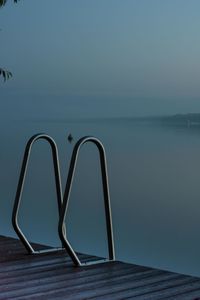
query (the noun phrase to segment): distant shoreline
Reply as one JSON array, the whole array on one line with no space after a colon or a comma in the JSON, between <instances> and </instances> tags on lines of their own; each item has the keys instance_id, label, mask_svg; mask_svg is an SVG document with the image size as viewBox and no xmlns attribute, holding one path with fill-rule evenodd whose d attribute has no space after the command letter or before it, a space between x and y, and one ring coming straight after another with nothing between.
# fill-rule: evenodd
<instances>
[{"instance_id":1,"label":"distant shoreline","mask_svg":"<svg viewBox=\"0 0 200 300\"><path fill-rule=\"evenodd\" d=\"M108 121L119 122L128 121L136 123L154 123L176 125L196 126L200 126L200 113L188 113L186 114L177 114L173 115L157 116L149 116L137 117L125 116L119 117L121 116L111 117L101 117L91 118L87 117L83 118L79 118L73 117L75 118L43 118L39 119L35 118L31 119L21 119L17 121L34 122L39 122L43 123L44 122L62 123L66 123L99 122L104 122Z\"/></svg>"}]
</instances>

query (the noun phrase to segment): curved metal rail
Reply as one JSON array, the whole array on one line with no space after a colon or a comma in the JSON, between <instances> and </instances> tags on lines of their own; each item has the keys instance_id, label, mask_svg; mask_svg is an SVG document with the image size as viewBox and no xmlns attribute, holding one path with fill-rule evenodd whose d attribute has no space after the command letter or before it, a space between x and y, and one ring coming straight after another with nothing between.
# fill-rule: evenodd
<instances>
[{"instance_id":1,"label":"curved metal rail","mask_svg":"<svg viewBox=\"0 0 200 300\"><path fill-rule=\"evenodd\" d=\"M112 220L110 200L109 190L107 169L106 156L103 144L95 137L86 136L80 139L76 144L73 151L71 159L67 181L64 194L62 207L60 215L58 230L59 234L62 244L65 248L75 265L78 266L88 265L110 261L115 260L115 255L113 233ZM103 190L105 211L106 223L107 234L108 250L109 258L101 260L93 261L85 263L82 263L73 249L66 237L64 230L65 219L69 202L71 190L73 182L75 170L76 169L77 161L80 149L82 145L88 143L86 142L91 142L95 144L99 151L101 170Z\"/></svg>"},{"instance_id":2,"label":"curved metal rail","mask_svg":"<svg viewBox=\"0 0 200 300\"><path fill-rule=\"evenodd\" d=\"M29 160L33 144L37 141L42 139L47 141L51 146L54 169L56 189L58 209L60 215L62 203L62 190L60 172L58 153L57 147L55 142L49 135L41 133L42 134L37 134L31 137L27 143L24 154L18 185L12 214L12 222L14 229L16 233L28 252L29 253L34 254L48 252L58 250L64 248L53 248L42 250L36 251L31 245L25 235L22 231L18 223L18 215L21 202L22 195L25 181L27 170ZM63 232L65 232L65 228L63 228Z\"/></svg>"}]
</instances>

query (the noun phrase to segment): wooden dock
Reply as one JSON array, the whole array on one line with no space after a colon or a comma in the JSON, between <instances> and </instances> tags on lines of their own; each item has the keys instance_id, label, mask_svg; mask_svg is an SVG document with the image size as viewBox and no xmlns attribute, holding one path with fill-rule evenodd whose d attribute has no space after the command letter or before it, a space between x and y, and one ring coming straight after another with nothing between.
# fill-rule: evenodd
<instances>
[{"instance_id":1,"label":"wooden dock","mask_svg":"<svg viewBox=\"0 0 200 300\"><path fill-rule=\"evenodd\" d=\"M28 299L56 299L74 300L93 299L101 300L138 299L147 300L166 299L195 300L200 299L200 279L194 277L182 275L174 273L130 264L119 262L114 262L84 267L74 267L69 258L64 251L45 254L33 255L26 254L25 249L18 240L11 238L0 236L0 299L21 299L19 300ZM81 255L82 261L86 261L92 257L86 255Z\"/></svg>"}]
</instances>

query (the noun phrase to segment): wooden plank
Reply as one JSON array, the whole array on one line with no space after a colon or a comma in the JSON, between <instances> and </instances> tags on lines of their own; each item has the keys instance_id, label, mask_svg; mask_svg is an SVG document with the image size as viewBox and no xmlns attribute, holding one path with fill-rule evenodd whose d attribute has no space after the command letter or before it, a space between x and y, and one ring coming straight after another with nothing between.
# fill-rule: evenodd
<instances>
[{"instance_id":1,"label":"wooden plank","mask_svg":"<svg viewBox=\"0 0 200 300\"><path fill-rule=\"evenodd\" d=\"M185 291L180 291L178 295L170 295L164 298L161 299L164 300L200 300L200 292L198 286L197 289Z\"/></svg>"},{"instance_id":2,"label":"wooden plank","mask_svg":"<svg viewBox=\"0 0 200 300\"><path fill-rule=\"evenodd\" d=\"M99 276L97 281L95 277L85 276L85 277L83 282L74 277L66 281L63 277L63 282L59 281L59 284L48 286L50 285L46 284L42 286L39 292L35 291L34 292L35 297L41 297L45 291L45 296L50 297L53 293L53 297L59 295L54 291L58 291L60 296L63 292L63 287L65 291L65 296L73 296L75 290L76 295L75 299L80 299L80 296L85 296L89 297L90 295L95 296L97 295L96 292L98 290L104 293L110 291L111 285L116 287L119 289L124 284L122 283L130 284L134 278L138 282L142 281L143 279L148 277L152 281L152 271L148 272L146 275L145 272L139 272L134 274L130 268L130 273L126 270L125 274L120 274L118 267L112 275L108 273ZM163 272L157 271L157 277L160 277L161 273L164 274ZM166 274L168 279L171 274ZM131 281L127 283L126 281L131 279ZM109 269L110 265L107 265L108 270ZM165 276L166 278L166 275L162 275Z\"/></svg>"},{"instance_id":3,"label":"wooden plank","mask_svg":"<svg viewBox=\"0 0 200 300\"><path fill-rule=\"evenodd\" d=\"M84 299L99 300L140 299L144 300L171 299L176 299L191 300L200 297L200 279L194 277L182 275L166 271L118 262L107 263L78 268L74 266L64 250L46 254L34 255L28 255L22 244L18 240L0 236L0 299L13 299L18 300L29 299L59 299L80 300ZM81 260L86 261L97 258L80 254ZM35 247L42 247L36 244Z\"/></svg>"}]
</instances>

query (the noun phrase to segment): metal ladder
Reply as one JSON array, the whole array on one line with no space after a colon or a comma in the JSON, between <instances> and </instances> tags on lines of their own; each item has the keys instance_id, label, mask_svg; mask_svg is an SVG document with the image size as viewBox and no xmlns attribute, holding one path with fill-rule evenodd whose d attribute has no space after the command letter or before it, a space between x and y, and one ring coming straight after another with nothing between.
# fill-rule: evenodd
<instances>
[{"instance_id":1,"label":"metal ladder","mask_svg":"<svg viewBox=\"0 0 200 300\"><path fill-rule=\"evenodd\" d=\"M67 182L66 182L64 195L62 198L62 191L60 175L60 171L57 147L55 141L49 136L45 134L36 134L28 142L26 146L22 166L13 210L12 221L14 229L20 239L29 253L35 254L58 250L58 248L49 249L40 251L35 251L23 233L18 224L18 215L27 168L32 146L38 139L45 139L51 144L54 165L55 179L56 185L59 216L58 230L59 236L63 246L76 266L82 266L106 262L115 260L115 255L112 220L111 208L109 191L107 166L105 150L103 144L96 137L87 136L80 139L75 145L73 150L68 173ZM107 235L108 255L108 259L101 259L94 261L90 261L86 263L81 262L78 256L67 239L65 227L65 221L74 177L81 146L89 142L95 144L98 149L101 168L102 182L104 201L106 224Z\"/></svg>"},{"instance_id":2,"label":"metal ladder","mask_svg":"<svg viewBox=\"0 0 200 300\"><path fill-rule=\"evenodd\" d=\"M88 265L110 261L115 260L115 255L113 233L112 219L111 208L109 190L106 157L105 150L102 143L96 138L91 136L87 136L80 139L75 145L72 154L65 190L63 199L63 203L60 216L58 230L61 241L67 252L76 266ZM108 249L109 258L107 259L93 261L85 263L82 263L68 241L63 228L65 221L68 206L70 198L70 195L76 168L79 153L81 146L89 142L94 143L97 147L99 152L101 168L102 181L104 200L105 213L106 221L107 237Z\"/></svg>"},{"instance_id":3,"label":"metal ladder","mask_svg":"<svg viewBox=\"0 0 200 300\"><path fill-rule=\"evenodd\" d=\"M64 248L51 248L43 250L35 250L30 243L20 227L18 223L18 216L20 208L21 202L25 181L29 160L31 153L32 148L35 142L39 140L46 140L51 146L54 169L55 181L57 198L58 210L60 216L62 201L62 197L63 199L62 191L60 171L59 160L57 146L54 140L49 135L41 133L42 134L37 134L31 137L27 143L25 149L18 183L17 190L14 203L12 215L12 221L13 227L16 233L26 249L30 254L34 254L50 252L60 250Z\"/></svg>"}]
</instances>

